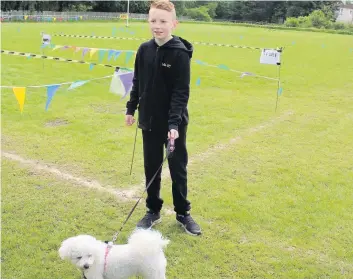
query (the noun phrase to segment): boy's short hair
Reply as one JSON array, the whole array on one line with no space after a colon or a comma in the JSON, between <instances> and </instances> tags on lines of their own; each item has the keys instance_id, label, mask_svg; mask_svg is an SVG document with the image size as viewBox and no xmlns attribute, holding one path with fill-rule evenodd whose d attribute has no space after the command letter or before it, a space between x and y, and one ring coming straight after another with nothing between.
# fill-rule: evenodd
<instances>
[{"instance_id":1,"label":"boy's short hair","mask_svg":"<svg viewBox=\"0 0 353 279\"><path fill-rule=\"evenodd\" d=\"M168 0L153 0L155 1L151 1L150 8L160 9L163 10L173 13L174 18L176 18L176 13L175 8L173 3L172 3Z\"/></svg>"}]
</instances>

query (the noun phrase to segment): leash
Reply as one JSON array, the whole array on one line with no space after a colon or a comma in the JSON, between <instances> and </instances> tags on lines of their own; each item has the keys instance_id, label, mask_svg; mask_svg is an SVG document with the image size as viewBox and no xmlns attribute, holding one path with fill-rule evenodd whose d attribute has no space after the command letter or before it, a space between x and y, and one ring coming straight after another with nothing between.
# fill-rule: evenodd
<instances>
[{"instance_id":1,"label":"leash","mask_svg":"<svg viewBox=\"0 0 353 279\"><path fill-rule=\"evenodd\" d=\"M145 188L142 194L133 207L130 211L127 217L123 223L120 228L113 236L112 241L104 241L107 245L105 253L105 259L104 272L106 268L106 259L110 250L124 226L130 218L145 193L151 185L160 170L167 159L172 157L173 153L175 149L175 145L174 140L168 140L168 143L166 149L166 155L163 160L161 164ZM85 277L84 270L83 272L82 277L84 279L88 279Z\"/></svg>"},{"instance_id":2,"label":"leash","mask_svg":"<svg viewBox=\"0 0 353 279\"><path fill-rule=\"evenodd\" d=\"M161 164L145 188L142 194L130 211L127 217L120 228L113 236L112 241L108 242L108 246L110 246L111 247L116 240L118 236L122 230L124 226L130 218L145 193L149 188L153 182L157 175L160 170L167 159L172 157L172 155L175 149L175 145L174 140L168 140L168 143L166 149L166 155L163 160Z\"/></svg>"}]
</instances>

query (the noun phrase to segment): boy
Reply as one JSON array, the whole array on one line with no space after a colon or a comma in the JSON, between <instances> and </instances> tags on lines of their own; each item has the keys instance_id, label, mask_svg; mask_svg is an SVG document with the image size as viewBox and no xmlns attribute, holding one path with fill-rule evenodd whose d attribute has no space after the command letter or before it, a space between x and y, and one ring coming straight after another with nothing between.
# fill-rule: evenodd
<instances>
[{"instance_id":1,"label":"boy","mask_svg":"<svg viewBox=\"0 0 353 279\"><path fill-rule=\"evenodd\" d=\"M164 145L170 140L175 140L175 149L168 161L172 182L173 203L177 221L182 225L187 233L194 235L201 235L201 230L199 226L190 215L190 203L187 199L187 165L188 157L186 145L186 136L188 120L188 112L187 107L189 96L190 72L190 61L193 51L193 46L187 41L171 34L177 23L174 5L166 0L152 2L149 13L149 25L154 38L140 46L136 55L133 85L127 107L125 122L129 127L135 122L134 113L138 106L139 114L138 126L142 129L144 158L144 164L146 184L150 182L163 160ZM154 225L161 222L160 213L163 203L160 197L161 177L160 171L147 191L146 205L148 209L146 215L138 222L137 227L150 228Z\"/></svg>"}]
</instances>

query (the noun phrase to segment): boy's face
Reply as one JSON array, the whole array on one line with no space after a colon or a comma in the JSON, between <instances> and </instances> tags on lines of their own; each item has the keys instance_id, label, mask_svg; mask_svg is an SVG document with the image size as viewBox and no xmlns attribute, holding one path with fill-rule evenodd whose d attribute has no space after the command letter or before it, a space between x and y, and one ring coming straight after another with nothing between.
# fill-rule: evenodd
<instances>
[{"instance_id":1,"label":"boy's face","mask_svg":"<svg viewBox=\"0 0 353 279\"><path fill-rule=\"evenodd\" d=\"M152 34L154 38L162 40L170 37L174 28L176 27L177 23L176 19L174 17L172 12L167 12L169 11L153 8L151 8L149 12L149 23Z\"/></svg>"}]
</instances>

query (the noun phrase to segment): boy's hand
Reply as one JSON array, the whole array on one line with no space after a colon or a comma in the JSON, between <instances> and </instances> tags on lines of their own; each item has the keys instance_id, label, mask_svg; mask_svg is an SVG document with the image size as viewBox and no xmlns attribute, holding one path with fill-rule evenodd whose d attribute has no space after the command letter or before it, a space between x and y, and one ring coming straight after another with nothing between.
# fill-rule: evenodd
<instances>
[{"instance_id":1,"label":"boy's hand","mask_svg":"<svg viewBox=\"0 0 353 279\"><path fill-rule=\"evenodd\" d=\"M168 139L171 140L176 140L179 136L179 134L177 130L173 129L171 129L168 133Z\"/></svg>"},{"instance_id":2,"label":"boy's hand","mask_svg":"<svg viewBox=\"0 0 353 279\"><path fill-rule=\"evenodd\" d=\"M131 115L126 115L125 118L125 122L127 126L130 126L134 124L135 122L135 118Z\"/></svg>"}]
</instances>

